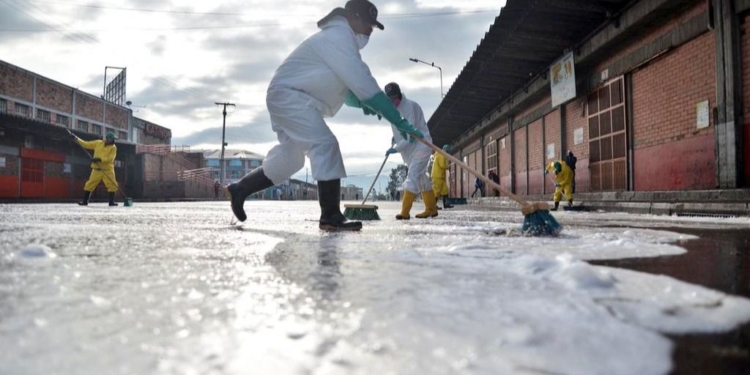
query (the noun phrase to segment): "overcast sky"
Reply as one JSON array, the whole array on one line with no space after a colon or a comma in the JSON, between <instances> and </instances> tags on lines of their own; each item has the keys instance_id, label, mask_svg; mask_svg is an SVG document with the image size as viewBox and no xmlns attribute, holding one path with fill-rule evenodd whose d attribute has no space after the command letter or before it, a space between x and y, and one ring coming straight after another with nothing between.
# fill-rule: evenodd
<instances>
[{"instance_id":1,"label":"overcast sky","mask_svg":"<svg viewBox=\"0 0 750 375\"><path fill-rule=\"evenodd\" d=\"M318 30L315 23L332 9L345 4L345 0L280 0L204 1L126 0L122 1L50 0L0 0L0 59L95 95L101 95L105 66L127 67L127 99L132 101L135 115L172 129L174 145L188 145L195 149L219 149L221 142L222 109L213 102L232 102L238 105L227 118L227 141L231 149L244 149L265 155L276 141L265 105L265 91L274 71L285 57L303 40ZM412 62L408 58L416 58L442 66L444 92L448 90L499 13L506 0L375 0L385 31L376 29L362 55L381 87L392 81L399 82L406 96L419 102L428 120L440 102L440 70ZM382 161L391 137L390 124L363 115L357 110L344 107L329 123L340 142L349 177L344 182L368 188ZM382 174L383 187L391 168L401 161L400 156L392 156ZM294 177L305 179L303 170Z\"/></svg>"}]
</instances>

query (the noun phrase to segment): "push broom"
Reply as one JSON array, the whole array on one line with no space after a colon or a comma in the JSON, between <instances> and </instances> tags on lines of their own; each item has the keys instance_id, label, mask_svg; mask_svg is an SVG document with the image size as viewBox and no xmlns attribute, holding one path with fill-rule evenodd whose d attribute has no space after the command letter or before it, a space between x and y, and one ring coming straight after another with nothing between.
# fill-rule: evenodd
<instances>
[{"instance_id":1,"label":"push broom","mask_svg":"<svg viewBox=\"0 0 750 375\"><path fill-rule=\"evenodd\" d=\"M500 185L491 180L459 160L433 144L423 139L412 135L416 139L461 167L483 181L489 186L501 192L521 205L521 210L524 216L524 221L522 229L523 235L534 236L556 236L562 231L562 227L550 213L548 204L544 202L531 203L527 202L520 197L508 191Z\"/></svg>"},{"instance_id":2,"label":"push broom","mask_svg":"<svg viewBox=\"0 0 750 375\"><path fill-rule=\"evenodd\" d=\"M131 207L133 204L133 200L129 197L120 189L119 184L111 179L106 173L102 172L102 173L110 182L116 186L118 191L121 193L124 198L124 207ZM89 158L92 158L91 154L82 146L77 142L75 143L82 149L84 153L86 153ZM71 136L75 136L70 130L66 128L66 130ZM99 165L101 171L101 165L97 161L97 165Z\"/></svg>"},{"instance_id":3,"label":"push broom","mask_svg":"<svg viewBox=\"0 0 750 375\"><path fill-rule=\"evenodd\" d=\"M382 170L388 159L389 154L386 154L385 158L363 201L362 204L357 205L345 204L345 210L343 214L348 220L381 220L377 212L378 206L374 205L367 205L365 204L377 181Z\"/></svg>"}]
</instances>

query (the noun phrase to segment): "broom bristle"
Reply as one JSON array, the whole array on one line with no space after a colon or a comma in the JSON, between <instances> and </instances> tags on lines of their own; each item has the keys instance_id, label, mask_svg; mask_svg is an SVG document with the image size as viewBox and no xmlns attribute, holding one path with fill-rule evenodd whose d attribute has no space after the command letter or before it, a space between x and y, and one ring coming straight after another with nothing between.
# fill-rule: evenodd
<instances>
[{"instance_id":1,"label":"broom bristle","mask_svg":"<svg viewBox=\"0 0 750 375\"><path fill-rule=\"evenodd\" d=\"M363 221L376 220L381 220L377 212L377 206L371 205L345 205L345 210L343 214L347 219L352 220L359 220Z\"/></svg>"},{"instance_id":2,"label":"broom bristle","mask_svg":"<svg viewBox=\"0 0 750 375\"><path fill-rule=\"evenodd\" d=\"M548 210L538 210L525 216L522 231L526 236L557 236L562 231L562 227L551 214Z\"/></svg>"}]
</instances>

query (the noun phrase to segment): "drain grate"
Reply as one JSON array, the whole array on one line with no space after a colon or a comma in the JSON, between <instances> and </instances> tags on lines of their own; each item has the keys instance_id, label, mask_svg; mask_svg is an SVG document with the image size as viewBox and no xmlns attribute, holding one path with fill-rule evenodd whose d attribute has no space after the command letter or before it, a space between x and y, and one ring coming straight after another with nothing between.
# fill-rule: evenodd
<instances>
[{"instance_id":1,"label":"drain grate","mask_svg":"<svg viewBox=\"0 0 750 375\"><path fill-rule=\"evenodd\" d=\"M690 217L713 218L737 218L740 216L736 215L729 214L711 213L697 213L683 212L679 212L674 214L679 217Z\"/></svg>"}]
</instances>

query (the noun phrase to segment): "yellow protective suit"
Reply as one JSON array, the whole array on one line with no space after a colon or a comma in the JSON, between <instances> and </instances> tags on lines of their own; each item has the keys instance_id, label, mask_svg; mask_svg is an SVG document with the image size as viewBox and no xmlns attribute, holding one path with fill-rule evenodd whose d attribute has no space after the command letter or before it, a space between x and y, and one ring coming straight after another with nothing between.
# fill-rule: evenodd
<instances>
[{"instance_id":1,"label":"yellow protective suit","mask_svg":"<svg viewBox=\"0 0 750 375\"><path fill-rule=\"evenodd\" d=\"M563 159L555 162L551 162L546 168L546 170L555 174L555 181L557 185L555 190L554 197L554 202L560 202L563 194L564 194L569 201L573 199L572 189L573 175L573 171ZM556 173L554 167L554 163L561 163L562 168L560 173Z\"/></svg>"},{"instance_id":2,"label":"yellow protective suit","mask_svg":"<svg viewBox=\"0 0 750 375\"><path fill-rule=\"evenodd\" d=\"M92 171L89 179L84 186L84 191L92 192L98 186L100 182L104 181L106 187L108 192L116 192L118 188L114 167L114 162L117 152L117 147L113 144L107 146L103 140L85 141L77 138L77 142L86 149L94 150L93 158L100 158L102 162L91 162Z\"/></svg>"},{"instance_id":3,"label":"yellow protective suit","mask_svg":"<svg viewBox=\"0 0 750 375\"><path fill-rule=\"evenodd\" d=\"M441 154L436 152L434 155L433 168L432 166L431 177L433 186L433 190L436 198L438 198L449 195L449 190L448 186L446 182L446 171L450 168L446 158Z\"/></svg>"}]
</instances>

